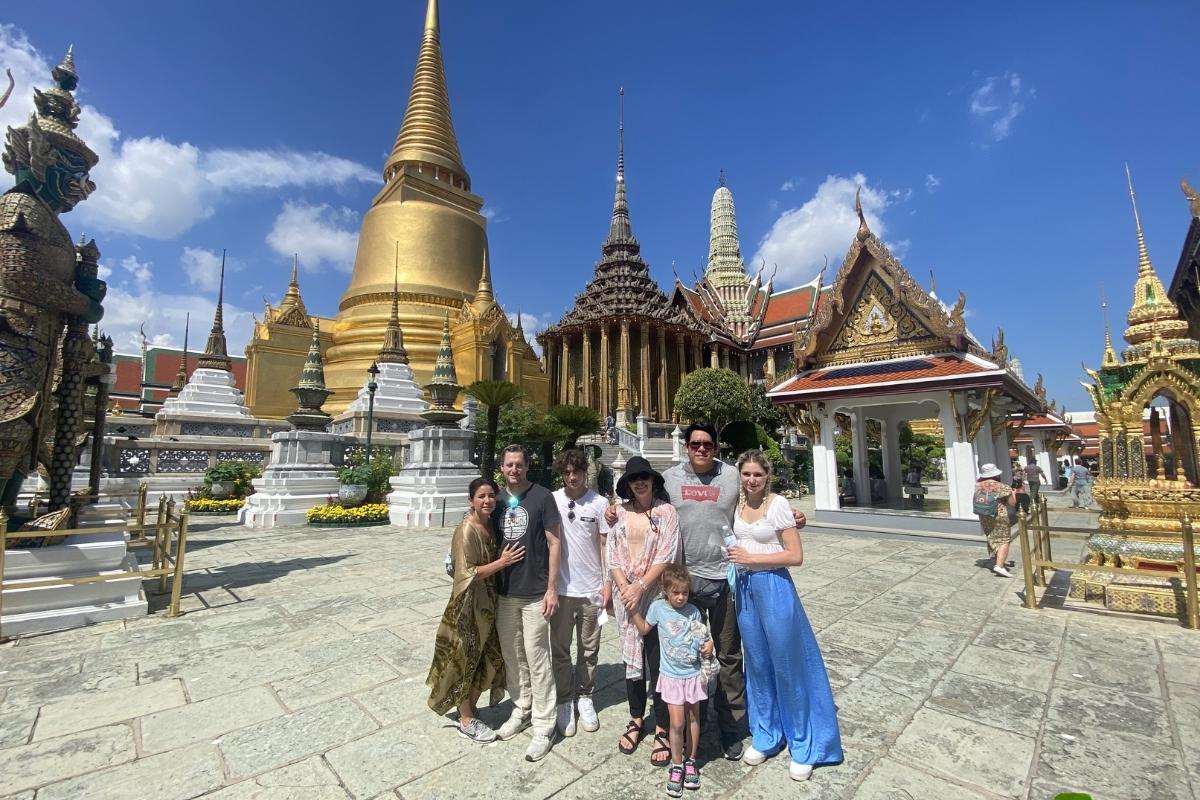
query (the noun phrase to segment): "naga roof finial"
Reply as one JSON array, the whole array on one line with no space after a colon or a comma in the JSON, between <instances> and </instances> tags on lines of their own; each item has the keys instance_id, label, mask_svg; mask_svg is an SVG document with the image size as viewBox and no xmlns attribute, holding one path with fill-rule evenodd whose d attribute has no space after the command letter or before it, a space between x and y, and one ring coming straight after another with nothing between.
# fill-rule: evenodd
<instances>
[{"instance_id":1,"label":"naga roof finial","mask_svg":"<svg viewBox=\"0 0 1200 800\"><path fill-rule=\"evenodd\" d=\"M865 218L861 202L861 197L862 185L859 184L856 189L855 198L855 211L859 220L859 227L856 235L858 239L863 240L869 236L871 232Z\"/></svg>"}]
</instances>

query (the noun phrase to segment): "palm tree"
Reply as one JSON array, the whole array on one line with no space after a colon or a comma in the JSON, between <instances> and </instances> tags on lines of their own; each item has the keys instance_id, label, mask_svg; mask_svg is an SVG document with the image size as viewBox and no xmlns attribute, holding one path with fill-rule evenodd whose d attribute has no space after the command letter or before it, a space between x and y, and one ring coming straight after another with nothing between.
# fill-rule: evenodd
<instances>
[{"instance_id":1,"label":"palm tree","mask_svg":"<svg viewBox=\"0 0 1200 800\"><path fill-rule=\"evenodd\" d=\"M484 380L472 383L464 389L465 394L472 397L487 408L487 424L482 452L481 475L491 479L495 470L495 445L500 413L502 408L524 397L521 389L508 381L496 380Z\"/></svg>"},{"instance_id":2,"label":"palm tree","mask_svg":"<svg viewBox=\"0 0 1200 800\"><path fill-rule=\"evenodd\" d=\"M565 448L572 448L577 446L577 439L581 436L595 433L599 429L601 420L598 412L588 407L573 405L560 405L552 407L547 413L546 417L555 421L567 431Z\"/></svg>"}]
</instances>

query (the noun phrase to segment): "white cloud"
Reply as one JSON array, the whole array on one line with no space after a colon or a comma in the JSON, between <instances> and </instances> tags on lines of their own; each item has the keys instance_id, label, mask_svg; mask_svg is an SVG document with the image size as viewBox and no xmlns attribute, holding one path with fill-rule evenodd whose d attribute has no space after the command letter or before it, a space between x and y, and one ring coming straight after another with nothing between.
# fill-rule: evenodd
<instances>
[{"instance_id":1,"label":"white cloud","mask_svg":"<svg viewBox=\"0 0 1200 800\"><path fill-rule=\"evenodd\" d=\"M111 287L104 302L105 314L100 324L101 329L113 338L116 351L127 353L139 353L141 345L139 330L143 326L150 344L178 347L182 345L186 316L190 311L189 349L194 352L202 350L213 320L216 299L195 295L179 295L119 286ZM253 317L250 311L225 303L223 307L223 321L230 355L241 355L253 332Z\"/></svg>"},{"instance_id":2,"label":"white cloud","mask_svg":"<svg viewBox=\"0 0 1200 800\"><path fill-rule=\"evenodd\" d=\"M1021 78L1017 73L1005 72L1005 74L987 77L970 95L969 109L971 114L988 126L988 135L995 142L1001 141L1010 135L1013 123L1024 110L1026 101L1036 96L1036 91L1023 86Z\"/></svg>"},{"instance_id":3,"label":"white cloud","mask_svg":"<svg viewBox=\"0 0 1200 800\"><path fill-rule=\"evenodd\" d=\"M490 224L500 224L509 221L510 217L506 215L502 215L502 211L490 206L485 206L480 213L487 219Z\"/></svg>"},{"instance_id":4,"label":"white cloud","mask_svg":"<svg viewBox=\"0 0 1200 800\"><path fill-rule=\"evenodd\" d=\"M352 270L358 242L358 215L347 207L335 208L326 204L312 205L297 201L288 201L284 205L265 241L279 254L289 258L294 254L299 253L301 265L313 271L323 264L327 264L340 271L348 273Z\"/></svg>"},{"instance_id":5,"label":"white cloud","mask_svg":"<svg viewBox=\"0 0 1200 800\"><path fill-rule=\"evenodd\" d=\"M135 285L141 292L149 289L153 278L152 265L150 262L139 262L137 258L131 255L123 259L120 264L123 269L132 276Z\"/></svg>"},{"instance_id":6,"label":"white cloud","mask_svg":"<svg viewBox=\"0 0 1200 800\"><path fill-rule=\"evenodd\" d=\"M797 188L797 181L794 179L788 179L781 185L780 190L782 192L791 192Z\"/></svg>"},{"instance_id":7,"label":"white cloud","mask_svg":"<svg viewBox=\"0 0 1200 800\"><path fill-rule=\"evenodd\" d=\"M213 214L223 197L232 193L289 187L333 186L356 182L379 182L379 175L360 164L324 153L283 150L222 149L205 152L188 142L176 143L155 135L123 139L113 121L98 109L83 104L77 133L101 158L91 175L98 189L77 211L82 223L102 230L166 240L174 239ZM11 25L0 25L0 64L12 69L17 85L6 107L0 110L0 126L23 125L33 109L32 88L49 86L51 64L29 41L23 32Z\"/></svg>"},{"instance_id":8,"label":"white cloud","mask_svg":"<svg viewBox=\"0 0 1200 800\"><path fill-rule=\"evenodd\" d=\"M196 286L205 291L215 292L219 289L222 259L221 255L209 250L201 248L185 247L180 259L180 266L190 285Z\"/></svg>"},{"instance_id":9,"label":"white cloud","mask_svg":"<svg viewBox=\"0 0 1200 800\"><path fill-rule=\"evenodd\" d=\"M924 184L926 189L929 193L935 193L940 187L942 182L940 178L931 173L926 175Z\"/></svg>"},{"instance_id":10,"label":"white cloud","mask_svg":"<svg viewBox=\"0 0 1200 800\"><path fill-rule=\"evenodd\" d=\"M890 205L903 201L908 196L898 191L892 192L868 185L866 177L860 173L849 177L830 175L820 185L813 196L799 207L784 210L761 241L751 262L778 266L776 282L781 287L801 284L814 278L828 257L832 270L836 270L852 241L858 226L854 203L856 190L862 186L861 199L865 217L874 234L882 239L888 229L882 215Z\"/></svg>"}]
</instances>

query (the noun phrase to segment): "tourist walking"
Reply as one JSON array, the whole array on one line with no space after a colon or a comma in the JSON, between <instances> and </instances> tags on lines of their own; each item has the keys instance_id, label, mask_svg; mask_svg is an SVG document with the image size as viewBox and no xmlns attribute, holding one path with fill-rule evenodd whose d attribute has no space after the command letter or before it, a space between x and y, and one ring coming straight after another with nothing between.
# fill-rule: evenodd
<instances>
[{"instance_id":1,"label":"tourist walking","mask_svg":"<svg viewBox=\"0 0 1200 800\"><path fill-rule=\"evenodd\" d=\"M1015 495L1010 487L997 480L1001 473L1000 469L994 464L986 463L980 469L973 500L973 512L978 516L982 532L986 538L989 556L993 557L994 561L992 571L1001 577L1012 577L1006 567L1008 554L1012 537L1012 528L1009 523L1007 510L1015 506ZM1006 505L1006 513L1002 520L999 516L999 507L1001 500Z\"/></svg>"},{"instance_id":2,"label":"tourist walking","mask_svg":"<svg viewBox=\"0 0 1200 800\"><path fill-rule=\"evenodd\" d=\"M772 468L762 451L749 450L737 462L743 493L733 528L736 544L728 549L729 559L736 567L737 620L745 651L746 691L752 745L744 751L744 762L756 766L786 747L790 754L789 775L796 780L808 780L814 766L840 763L843 757L836 709L824 662L816 639L787 568L803 565L802 541L788 501L768 490Z\"/></svg>"},{"instance_id":3,"label":"tourist walking","mask_svg":"<svg viewBox=\"0 0 1200 800\"><path fill-rule=\"evenodd\" d=\"M663 596L652 603L644 615L635 607L629 609L632 621L643 636L657 633L660 670L656 689L668 706L670 730L669 741L671 763L666 786L667 796L680 797L685 789L700 789L700 774L695 760L700 736L699 703L708 698L706 682L702 676L701 659L712 655L713 642L697 608L689 603L690 580L687 568L680 564L668 564L663 572L660 583Z\"/></svg>"},{"instance_id":4,"label":"tourist walking","mask_svg":"<svg viewBox=\"0 0 1200 800\"><path fill-rule=\"evenodd\" d=\"M1090 472L1080 459L1076 459L1068 471L1068 491L1071 498L1073 508L1079 508L1090 509L1092 498L1090 490L1091 478Z\"/></svg>"},{"instance_id":5,"label":"tourist walking","mask_svg":"<svg viewBox=\"0 0 1200 800\"><path fill-rule=\"evenodd\" d=\"M514 705L511 716L496 733L499 739L508 740L532 724L533 734L525 755L526 761L539 761L549 752L556 721L556 693L550 644L550 621L558 606L557 580L551 578L559 573L559 518L557 505L550 491L527 480L528 459L523 447L512 444L503 451L501 465L506 484L500 493L493 516L497 545L520 544L526 551L523 559L500 570L496 577L498 594L496 624L505 666L508 690Z\"/></svg>"},{"instance_id":6,"label":"tourist walking","mask_svg":"<svg viewBox=\"0 0 1200 800\"><path fill-rule=\"evenodd\" d=\"M571 448L562 451L553 463L564 486L553 493L557 506L562 532L557 580L559 606L551 621L551 641L557 701L556 727L563 736L573 736L576 731L576 709L579 723L589 733L599 729L599 721L592 699L600 640L599 612L611 602L611 583L603 566L603 550L608 527L604 520L609 502L587 486L588 460L583 450ZM575 662L570 651L574 641L576 648Z\"/></svg>"},{"instance_id":7,"label":"tourist walking","mask_svg":"<svg viewBox=\"0 0 1200 800\"><path fill-rule=\"evenodd\" d=\"M490 706L500 701L505 685L505 668L495 624L497 599L493 576L500 570L523 560L524 548L519 544L508 544L497 558L491 518L496 503L497 485L489 478L479 477L468 486L470 510L452 534L453 581L451 595L437 632L434 656L426 681L431 690L428 706L437 713L444 714L456 706L459 713L457 728L459 735L480 743L490 743L497 735L476 716L476 703L483 691L490 691Z\"/></svg>"},{"instance_id":8,"label":"tourist walking","mask_svg":"<svg viewBox=\"0 0 1200 800\"><path fill-rule=\"evenodd\" d=\"M1034 459L1029 459L1023 469L1031 503L1035 507L1037 505L1042 482L1049 481L1041 467Z\"/></svg>"},{"instance_id":9,"label":"tourist walking","mask_svg":"<svg viewBox=\"0 0 1200 800\"><path fill-rule=\"evenodd\" d=\"M619 751L627 755L635 751L644 733L647 701L651 701L655 735L650 760L656 766L665 766L670 760L669 711L657 689L660 656L657 630L643 637L629 614L635 610L644 614L660 593L659 578L667 566L679 560L679 519L675 509L666 499L663 476L656 472L645 458L635 455L627 461L625 472L617 482L616 493L625 502L609 511L615 513L607 540L607 555L614 588L614 611L618 625L618 637L625 670L627 696L630 719L618 743Z\"/></svg>"},{"instance_id":10,"label":"tourist walking","mask_svg":"<svg viewBox=\"0 0 1200 800\"><path fill-rule=\"evenodd\" d=\"M1015 468L1015 463L1012 472L1012 480L1010 486L1015 496L1016 506L1009 509L1009 519L1010 525L1015 524L1018 513L1029 514L1031 507L1030 497L1026 487L1024 470Z\"/></svg>"}]
</instances>

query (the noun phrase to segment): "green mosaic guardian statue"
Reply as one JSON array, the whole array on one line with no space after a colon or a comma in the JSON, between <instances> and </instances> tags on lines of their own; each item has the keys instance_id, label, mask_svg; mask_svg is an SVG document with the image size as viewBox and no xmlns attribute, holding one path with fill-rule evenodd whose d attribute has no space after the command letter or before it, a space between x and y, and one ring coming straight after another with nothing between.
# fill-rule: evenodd
<instances>
[{"instance_id":1,"label":"green mosaic guardian statue","mask_svg":"<svg viewBox=\"0 0 1200 800\"><path fill-rule=\"evenodd\" d=\"M81 255L94 266L98 254L93 243L81 254L59 218L96 189L88 174L99 158L75 133L80 109L72 94L78 82L71 50L51 74L55 85L44 91L34 89L35 111L22 128L8 128L3 155L4 168L15 176L16 185L0 197L0 504L11 510L22 480L36 469L40 451L51 436L54 425L54 392L62 377L60 343L66 323L96 323L101 317L106 286L91 270L78 268Z\"/></svg>"}]
</instances>

